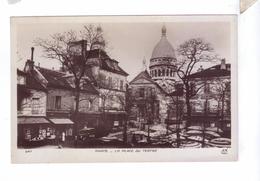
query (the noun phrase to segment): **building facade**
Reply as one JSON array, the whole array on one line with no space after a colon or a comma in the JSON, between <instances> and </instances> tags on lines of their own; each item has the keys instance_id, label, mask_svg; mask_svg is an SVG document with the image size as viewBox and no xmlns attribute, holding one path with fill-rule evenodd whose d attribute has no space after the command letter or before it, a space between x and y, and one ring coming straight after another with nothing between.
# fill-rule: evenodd
<instances>
[{"instance_id":1,"label":"building facade","mask_svg":"<svg viewBox=\"0 0 260 181\"><path fill-rule=\"evenodd\" d=\"M231 136L231 65L226 63L224 58L222 59L220 64L210 67L206 69L200 68L197 72L190 75L189 78L192 82L194 86L203 86L198 92L191 100L192 114L191 113L192 119L192 125L198 125L207 124L204 126L211 127L221 128L224 132L224 136L229 137Z\"/></svg>"},{"instance_id":2,"label":"building facade","mask_svg":"<svg viewBox=\"0 0 260 181\"><path fill-rule=\"evenodd\" d=\"M175 91L175 86L178 80L176 73L177 69L177 60L175 55L175 51L173 47L167 38L166 32L166 28L167 27L163 26L161 32L161 38L154 48L150 60L149 67L149 71L145 70L140 73L130 82L129 86L131 90L132 95L136 97L135 104L136 113L134 115L136 121L143 120L143 116L144 108L141 107L143 101L151 99L149 92L153 92L155 97L152 99L155 99L154 117L153 122L155 125L160 123L165 124L167 119L175 119L176 114L175 107L172 102L177 98L171 94Z\"/></svg>"},{"instance_id":3,"label":"building facade","mask_svg":"<svg viewBox=\"0 0 260 181\"><path fill-rule=\"evenodd\" d=\"M17 139L17 146L26 146L28 145L32 146L41 144L47 140L55 139L55 135L54 126L48 119L46 115L46 107L47 93L47 89L40 84L35 78L35 72L32 70L27 70L27 72L19 70L17 70Z\"/></svg>"},{"instance_id":4,"label":"building facade","mask_svg":"<svg viewBox=\"0 0 260 181\"><path fill-rule=\"evenodd\" d=\"M126 116L125 107L125 99L127 79L128 74L119 66L119 62L109 57L105 50L105 45L102 34L101 34L97 40L97 41L93 43L90 50L83 47L85 43L87 48L87 42L81 41L72 43L70 48L75 52L75 59L80 59L86 56L88 61L87 62L87 67L85 71L85 76L88 81L93 85L98 92L98 109L100 116L100 118L98 122L100 130L100 134L108 134L111 130L116 129L122 126ZM97 27L97 32L102 32L101 27Z\"/></svg>"}]
</instances>

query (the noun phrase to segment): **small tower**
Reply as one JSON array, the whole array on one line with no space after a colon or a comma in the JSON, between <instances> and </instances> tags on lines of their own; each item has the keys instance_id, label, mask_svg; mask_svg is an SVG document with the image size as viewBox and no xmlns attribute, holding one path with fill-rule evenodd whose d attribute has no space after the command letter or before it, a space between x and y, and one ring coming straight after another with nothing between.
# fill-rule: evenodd
<instances>
[{"instance_id":1,"label":"small tower","mask_svg":"<svg viewBox=\"0 0 260 181\"><path fill-rule=\"evenodd\" d=\"M147 65L146 58L144 56L142 63L142 71L148 70L147 69Z\"/></svg>"},{"instance_id":2,"label":"small tower","mask_svg":"<svg viewBox=\"0 0 260 181\"><path fill-rule=\"evenodd\" d=\"M92 49L93 50L97 49L104 50L105 46L105 41L103 37L103 31L100 25L99 26L98 25L96 29L97 37L96 35L96 40L97 41L93 42Z\"/></svg>"}]
</instances>

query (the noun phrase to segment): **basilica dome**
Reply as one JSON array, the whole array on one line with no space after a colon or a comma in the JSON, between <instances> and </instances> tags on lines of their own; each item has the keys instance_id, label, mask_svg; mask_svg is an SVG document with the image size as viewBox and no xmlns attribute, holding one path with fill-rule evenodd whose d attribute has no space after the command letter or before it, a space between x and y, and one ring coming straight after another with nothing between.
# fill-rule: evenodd
<instances>
[{"instance_id":1,"label":"basilica dome","mask_svg":"<svg viewBox=\"0 0 260 181\"><path fill-rule=\"evenodd\" d=\"M151 59L164 58L169 58L176 59L175 54L174 48L172 46L168 40L166 36L166 28L164 25L162 28L162 35L160 40L154 48L152 54Z\"/></svg>"},{"instance_id":2,"label":"basilica dome","mask_svg":"<svg viewBox=\"0 0 260 181\"><path fill-rule=\"evenodd\" d=\"M150 75L154 81L156 81L159 85L161 84L166 85L167 80L168 81L172 81L176 80L176 72L177 68L176 64L177 62L174 49L170 42L168 40L166 34L166 27L164 26L163 25L162 30L161 38L160 40L156 45L153 50L149 66L150 71Z\"/></svg>"}]
</instances>

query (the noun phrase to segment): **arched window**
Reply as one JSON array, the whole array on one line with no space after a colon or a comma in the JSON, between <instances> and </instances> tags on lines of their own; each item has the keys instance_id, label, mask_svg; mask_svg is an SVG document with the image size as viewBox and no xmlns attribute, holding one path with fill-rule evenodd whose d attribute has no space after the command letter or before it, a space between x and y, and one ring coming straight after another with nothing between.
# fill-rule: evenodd
<instances>
[{"instance_id":1,"label":"arched window","mask_svg":"<svg viewBox=\"0 0 260 181\"><path fill-rule=\"evenodd\" d=\"M161 70L159 68L158 73L159 78L161 75Z\"/></svg>"},{"instance_id":2,"label":"arched window","mask_svg":"<svg viewBox=\"0 0 260 181\"><path fill-rule=\"evenodd\" d=\"M154 70L155 76L156 78L157 76L157 70L156 69Z\"/></svg>"},{"instance_id":3,"label":"arched window","mask_svg":"<svg viewBox=\"0 0 260 181\"><path fill-rule=\"evenodd\" d=\"M166 72L166 76L169 76L169 69L167 69Z\"/></svg>"},{"instance_id":4,"label":"arched window","mask_svg":"<svg viewBox=\"0 0 260 181\"><path fill-rule=\"evenodd\" d=\"M163 69L162 72L162 76L165 76L165 69Z\"/></svg>"}]
</instances>

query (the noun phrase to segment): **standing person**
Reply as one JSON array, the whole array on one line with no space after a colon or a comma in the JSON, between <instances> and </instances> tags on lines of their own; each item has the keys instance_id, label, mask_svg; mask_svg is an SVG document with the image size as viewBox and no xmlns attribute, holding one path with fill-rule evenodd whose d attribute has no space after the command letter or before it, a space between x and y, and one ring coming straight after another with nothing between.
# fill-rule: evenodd
<instances>
[{"instance_id":1,"label":"standing person","mask_svg":"<svg viewBox=\"0 0 260 181\"><path fill-rule=\"evenodd\" d=\"M65 132L62 132L62 141L63 145L64 145L66 137Z\"/></svg>"}]
</instances>

